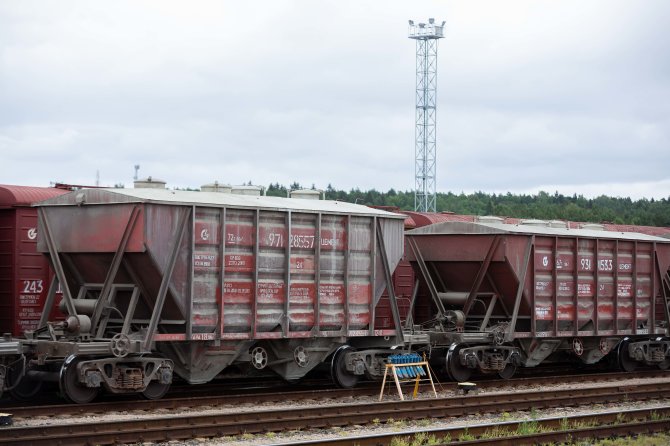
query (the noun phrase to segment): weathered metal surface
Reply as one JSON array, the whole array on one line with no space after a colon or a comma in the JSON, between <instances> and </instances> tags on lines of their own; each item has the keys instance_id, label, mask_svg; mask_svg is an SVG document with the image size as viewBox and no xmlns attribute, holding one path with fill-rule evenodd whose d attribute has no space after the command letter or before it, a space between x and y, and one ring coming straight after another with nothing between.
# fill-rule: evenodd
<instances>
[{"instance_id":1,"label":"weathered metal surface","mask_svg":"<svg viewBox=\"0 0 670 446\"><path fill-rule=\"evenodd\" d=\"M518 218L482 217L471 215L461 215L448 212L436 213L423 212L401 211L397 208L386 207L385 210L406 214L405 229L410 230L436 224L448 222L474 223L479 222L485 223L497 222L512 225L519 225L522 220ZM407 318L408 312L418 312L419 318L428 319L433 313L430 303L423 300L414 303L414 307L410 310L408 306L402 305L406 302L411 302L412 288L415 278L415 272L410 266L409 262L404 257L399 264L394 275L394 282L399 299L398 301L402 319L412 321L411 317ZM670 238L670 228L633 225L619 225L605 223L601 225L603 230L618 233L623 232L645 234ZM579 229L588 224L569 221L551 222L542 222L544 227L562 227L572 229ZM382 297L382 305L378 310L377 316L380 323L390 319L390 311L386 307L387 303Z\"/></svg>"},{"instance_id":2,"label":"weathered metal surface","mask_svg":"<svg viewBox=\"0 0 670 446\"><path fill-rule=\"evenodd\" d=\"M375 327L375 309L387 283L382 257L388 258L387 270L393 270L402 256L403 217L346 203L162 190L121 191L96 189L78 191L42 204L58 258L68 259L63 269L70 289L85 283L102 285L90 288L79 297L97 299L104 293L105 306L98 305L92 321L96 324L103 308L114 307L121 313L124 327L146 327L145 348L157 341L212 341L199 345L184 343L160 350L175 361L175 370L192 383L208 380L241 355L252 341L357 337L396 334L394 324ZM285 344L274 347L293 359L294 349L306 348L315 360L328 352L329 344ZM132 284L111 295L112 284ZM141 290L141 297L130 303L135 290ZM47 252L46 240L40 239L39 248ZM97 337L103 336L103 328L97 327Z\"/></svg>"},{"instance_id":3,"label":"weathered metal surface","mask_svg":"<svg viewBox=\"0 0 670 446\"><path fill-rule=\"evenodd\" d=\"M387 207L383 209L393 212L398 212L407 215L405 223L405 227L409 230L439 223L452 222L489 223L497 220L501 223L512 225L518 225L524 222L532 222L533 220L526 220L512 217L499 217L487 216L465 215L456 214L451 212L441 212L437 213L423 212L400 211L399 208ZM614 232L637 233L655 236L670 238L670 228L640 225L628 225L607 223L595 224L605 231ZM584 229L594 225L590 223L562 220L542 221L544 220L534 220L535 223L541 226L550 227L560 227L570 229Z\"/></svg>"},{"instance_id":4,"label":"weathered metal surface","mask_svg":"<svg viewBox=\"0 0 670 446\"><path fill-rule=\"evenodd\" d=\"M663 310L662 278L670 266L670 244L667 239L642 234L501 224L443 223L408 232L408 237L417 244L422 257L433 269L433 278L443 289L437 291L474 293L482 296L499 295L499 302L493 319L512 318L515 337L585 336L666 334L667 318ZM487 305L473 305L470 314L483 316ZM489 252L495 237L501 237L501 242L493 251ZM482 277L486 277L475 290L471 289ZM409 261L416 262L416 257L410 252ZM518 322L513 316L518 307Z\"/></svg>"},{"instance_id":5,"label":"weathered metal surface","mask_svg":"<svg viewBox=\"0 0 670 446\"><path fill-rule=\"evenodd\" d=\"M64 204L68 205L87 204L100 204L138 202L179 205L210 205L216 207L229 207L250 209L283 210L364 215L388 218L391 213L342 201L294 199L288 200L282 197L260 196L247 196L232 194L223 194L214 192L177 191L153 189L101 189L84 189L49 200L47 204L52 205Z\"/></svg>"},{"instance_id":6,"label":"weathered metal surface","mask_svg":"<svg viewBox=\"0 0 670 446\"><path fill-rule=\"evenodd\" d=\"M11 333L17 337L27 330L33 330L37 328L47 294L52 273L47 259L36 251L37 231L37 210L30 207L33 203L66 193L66 191L52 188L0 185L0 333ZM53 318L62 317L61 313L54 309Z\"/></svg>"},{"instance_id":7,"label":"weathered metal surface","mask_svg":"<svg viewBox=\"0 0 670 446\"><path fill-rule=\"evenodd\" d=\"M396 295L401 321L404 323L407 319L413 293L415 278L414 272L410 263L403 259L398 265L393 275L393 284ZM393 328L393 317L387 292L384 292L377 306L375 316L375 326L378 328Z\"/></svg>"},{"instance_id":8,"label":"weathered metal surface","mask_svg":"<svg viewBox=\"0 0 670 446\"><path fill-rule=\"evenodd\" d=\"M10 185L0 185L0 208L13 208L21 206L28 207L38 202L52 198L67 193L67 190L54 188Z\"/></svg>"}]
</instances>

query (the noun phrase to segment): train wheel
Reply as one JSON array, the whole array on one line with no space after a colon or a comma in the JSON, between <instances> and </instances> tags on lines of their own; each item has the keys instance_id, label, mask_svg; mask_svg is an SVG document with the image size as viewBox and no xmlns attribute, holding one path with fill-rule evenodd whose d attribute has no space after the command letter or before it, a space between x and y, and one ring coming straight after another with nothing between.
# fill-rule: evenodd
<instances>
[{"instance_id":1,"label":"train wheel","mask_svg":"<svg viewBox=\"0 0 670 446\"><path fill-rule=\"evenodd\" d=\"M637 367L637 362L630 357L628 349L629 342L623 339L619 344L617 350L617 360L619 368L623 371L628 372L633 372Z\"/></svg>"},{"instance_id":2,"label":"train wheel","mask_svg":"<svg viewBox=\"0 0 670 446\"><path fill-rule=\"evenodd\" d=\"M8 368L6 381L10 388L9 393L12 398L19 401L29 401L41 391L43 385L42 381L35 380L24 374L23 373L23 366L16 365L16 367Z\"/></svg>"},{"instance_id":3,"label":"train wheel","mask_svg":"<svg viewBox=\"0 0 670 446\"><path fill-rule=\"evenodd\" d=\"M353 388L358 383L359 377L353 374L346 369L345 355L356 350L351 347L346 345L339 348L333 355L331 363L331 376L333 381L341 388Z\"/></svg>"},{"instance_id":4,"label":"train wheel","mask_svg":"<svg viewBox=\"0 0 670 446\"><path fill-rule=\"evenodd\" d=\"M508 363L503 370L499 371L498 374L501 379L511 379L514 375L516 371L517 367L514 364Z\"/></svg>"},{"instance_id":5,"label":"train wheel","mask_svg":"<svg viewBox=\"0 0 670 446\"><path fill-rule=\"evenodd\" d=\"M658 368L661 370L668 370L670 367L670 359L665 359L665 360L659 363L658 364Z\"/></svg>"},{"instance_id":6,"label":"train wheel","mask_svg":"<svg viewBox=\"0 0 670 446\"><path fill-rule=\"evenodd\" d=\"M448 376L454 381L459 382L467 381L472 376L472 369L463 366L460 362L459 353L462 348L464 348L464 345L453 344L449 349L446 356L446 368Z\"/></svg>"},{"instance_id":7,"label":"train wheel","mask_svg":"<svg viewBox=\"0 0 670 446\"><path fill-rule=\"evenodd\" d=\"M77 372L77 364L82 360L71 354L64 362L60 372L59 386L62 394L68 401L78 404L83 404L91 402L99 393L99 388L93 387L87 387L79 383Z\"/></svg>"},{"instance_id":8,"label":"train wheel","mask_svg":"<svg viewBox=\"0 0 670 446\"><path fill-rule=\"evenodd\" d=\"M145 390L141 392L142 396L146 399L151 400L157 400L162 398L168 391L170 387L170 384L162 384L158 381L152 380Z\"/></svg>"}]
</instances>

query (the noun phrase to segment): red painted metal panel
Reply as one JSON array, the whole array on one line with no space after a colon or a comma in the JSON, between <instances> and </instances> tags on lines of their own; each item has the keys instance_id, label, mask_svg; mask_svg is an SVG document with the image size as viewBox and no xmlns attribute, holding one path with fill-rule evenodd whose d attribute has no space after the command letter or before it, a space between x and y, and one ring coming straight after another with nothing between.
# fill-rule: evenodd
<instances>
[{"instance_id":1,"label":"red painted metal panel","mask_svg":"<svg viewBox=\"0 0 670 446\"><path fill-rule=\"evenodd\" d=\"M193 269L193 303L191 321L194 332L214 332L218 324L220 334L248 334L260 338L275 337L269 333L288 331L294 337L301 333L324 333L341 330L345 327L354 330L366 328L370 323L370 304L373 298L372 275L372 256L373 220L368 217L354 217L347 233L347 218L335 215L321 215L320 232L317 237L317 214L290 213L290 227L287 213L279 211L260 211L256 227L256 211L250 210L227 209L224 222L220 210L198 207L195 211ZM217 234L224 233L225 249L221 244ZM217 285L221 281L221 269L224 275L222 293ZM224 255L223 266L219 260L222 251ZM156 217L166 211L155 211ZM317 267L317 247L320 253ZM285 281L290 276L290 287ZM348 251L349 261L344 261Z\"/></svg>"},{"instance_id":2,"label":"red painted metal panel","mask_svg":"<svg viewBox=\"0 0 670 446\"><path fill-rule=\"evenodd\" d=\"M120 204L118 205L90 206L84 208L74 209L70 207L48 207L48 218L53 233L58 235L56 236L58 251L72 253L85 252L112 253L116 252L133 208L134 204ZM144 216L141 212L136 223L125 252L141 252L145 250L143 227ZM40 236L38 242L38 249L42 252L48 252L46 244Z\"/></svg>"},{"instance_id":3,"label":"red painted metal panel","mask_svg":"<svg viewBox=\"0 0 670 446\"><path fill-rule=\"evenodd\" d=\"M416 227L421 227L437 223L448 222L474 222L477 216L469 215L462 215L450 213L435 213L421 212L401 211L406 215L410 216Z\"/></svg>"},{"instance_id":4,"label":"red painted metal panel","mask_svg":"<svg viewBox=\"0 0 670 446\"><path fill-rule=\"evenodd\" d=\"M72 198L43 205L59 253L66 254L66 273L71 283L102 283L116 253L132 209L139 207L140 213L129 239L115 283L135 284L141 292L136 315L137 320L151 320L154 304L165 297L154 340L165 341L184 340L177 353L165 352L177 363L184 378L192 382L202 382L225 367L233 356L221 357L219 346L198 341L224 340L232 353L235 340L330 337L365 336L375 333L394 334L390 328L376 329L370 308L381 293L384 277L378 273L381 261L377 256L380 238L386 244L391 264L396 264L401 253L402 219L364 212L344 215L332 205L321 205L313 209L293 209L287 201L287 208L254 207L255 197L237 207L224 200L220 204L195 201L162 202L112 191L101 190L91 194L82 191L84 204L76 205ZM120 312L126 311L130 291L116 302ZM168 284L164 282L174 260L174 268Z\"/></svg>"},{"instance_id":5,"label":"red painted metal panel","mask_svg":"<svg viewBox=\"0 0 670 446\"><path fill-rule=\"evenodd\" d=\"M67 193L69 191L55 188L34 187L10 185L0 185L0 207L32 206L35 203Z\"/></svg>"},{"instance_id":6,"label":"red painted metal panel","mask_svg":"<svg viewBox=\"0 0 670 446\"><path fill-rule=\"evenodd\" d=\"M37 227L37 210L29 206L33 203L66 193L67 191L51 188L0 185L0 333L9 333L19 337L25 330L33 330L37 328L53 273L46 258L36 250ZM51 312L52 319L59 319L64 316L55 308ZM56 302L60 300L57 295Z\"/></svg>"},{"instance_id":7,"label":"red painted metal panel","mask_svg":"<svg viewBox=\"0 0 670 446\"><path fill-rule=\"evenodd\" d=\"M17 334L14 327L15 311L15 299L14 295L16 287L15 270L15 257L16 253L15 240L16 236L15 209L9 209L7 210L0 210L0 332Z\"/></svg>"},{"instance_id":8,"label":"red painted metal panel","mask_svg":"<svg viewBox=\"0 0 670 446\"><path fill-rule=\"evenodd\" d=\"M49 266L46 257L35 251L36 239L37 217L34 210L29 208L16 208L16 239L15 273L16 277L15 292L15 311L14 332L18 333L36 329L41 315L49 285Z\"/></svg>"},{"instance_id":9,"label":"red painted metal panel","mask_svg":"<svg viewBox=\"0 0 670 446\"><path fill-rule=\"evenodd\" d=\"M415 281L415 273L409 261L405 259L401 260L393 274L393 284L400 316L400 319L403 323L407 318ZM375 327L379 329L390 329L394 328L393 317L388 292L385 290L375 309Z\"/></svg>"}]
</instances>

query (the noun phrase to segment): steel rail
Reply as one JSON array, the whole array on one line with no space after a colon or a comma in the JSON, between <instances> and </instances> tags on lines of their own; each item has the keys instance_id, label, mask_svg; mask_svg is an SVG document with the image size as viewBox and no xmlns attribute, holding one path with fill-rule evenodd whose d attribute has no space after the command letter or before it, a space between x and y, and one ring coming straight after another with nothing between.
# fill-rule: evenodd
<instances>
[{"instance_id":1,"label":"steel rail","mask_svg":"<svg viewBox=\"0 0 670 446\"><path fill-rule=\"evenodd\" d=\"M209 391L209 395L172 398L150 401L129 399L100 401L86 404L47 404L36 406L6 407L2 410L12 412L14 419L39 416L51 416L55 413L65 415L97 414L132 410L140 411L243 404L251 402L256 403L299 401L314 399L320 400L364 396L379 395L379 382L351 389L318 388L306 390L291 390L279 389L269 392L259 389L255 389L223 395L215 395L216 390ZM669 373L662 371L650 371L633 375L626 373L610 373L594 375L577 375L548 377L519 378L503 381L496 380L477 382L479 389L490 389L500 387L526 387L536 385L546 385L548 381L552 383L601 382L643 377L649 378L658 377L670 377ZM452 392L457 391L457 383L441 383L442 389Z\"/></svg>"},{"instance_id":2,"label":"steel rail","mask_svg":"<svg viewBox=\"0 0 670 446\"><path fill-rule=\"evenodd\" d=\"M79 422L67 424L3 428L0 445L106 444L177 440L198 437L212 437L311 428L320 428L371 423L375 420L458 417L466 415L570 406L638 400L656 399L670 392L670 383L652 383L643 385L580 388L576 396L574 389L479 395L420 400L311 406L292 409L206 414L182 414L163 417L134 418L130 420L93 422Z\"/></svg>"},{"instance_id":3,"label":"steel rail","mask_svg":"<svg viewBox=\"0 0 670 446\"><path fill-rule=\"evenodd\" d=\"M293 445L300 446L322 445L327 446L374 446L388 444L395 438L411 439L418 434L433 436L438 441L430 444L437 445L453 444L452 441L468 435L479 438L472 440L457 441L459 446L473 445L482 446L554 444L572 443L576 440L603 438L663 432L670 430L670 407L665 407L652 408L588 414L561 417L539 418L532 420L477 424L464 426L445 428L422 428L422 429L346 438L328 438L324 439L292 442ZM537 432L526 435L515 435L525 423L535 423L538 428L552 430L548 432ZM581 428L565 428L565 424L574 426L581 424L590 426ZM502 435L492 439L494 432L506 432L510 435ZM651 419L657 417L663 419ZM633 421L642 419L645 421Z\"/></svg>"}]
</instances>

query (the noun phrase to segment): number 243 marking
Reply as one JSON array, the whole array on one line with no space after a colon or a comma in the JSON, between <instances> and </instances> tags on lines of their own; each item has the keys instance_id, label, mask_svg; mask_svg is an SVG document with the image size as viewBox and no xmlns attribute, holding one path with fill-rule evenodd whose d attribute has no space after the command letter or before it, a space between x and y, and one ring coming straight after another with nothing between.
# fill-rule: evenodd
<instances>
[{"instance_id":1,"label":"number 243 marking","mask_svg":"<svg viewBox=\"0 0 670 446\"><path fill-rule=\"evenodd\" d=\"M44 288L43 287L43 282L40 278L40 280L23 280L23 286L22 293L26 294L35 293L42 293Z\"/></svg>"}]
</instances>

